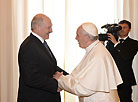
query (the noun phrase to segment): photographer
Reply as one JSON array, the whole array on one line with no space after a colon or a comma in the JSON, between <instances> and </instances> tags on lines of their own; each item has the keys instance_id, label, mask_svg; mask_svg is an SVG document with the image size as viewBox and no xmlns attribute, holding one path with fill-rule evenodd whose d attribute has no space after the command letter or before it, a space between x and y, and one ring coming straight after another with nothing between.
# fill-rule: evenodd
<instances>
[{"instance_id":1,"label":"photographer","mask_svg":"<svg viewBox=\"0 0 138 102\"><path fill-rule=\"evenodd\" d=\"M131 29L131 24L130 22L126 20L123 20L119 22L119 25L123 28L119 31L118 32L118 38L115 38L113 34L109 33L107 33L108 37L108 41L106 46L109 51L113 57L117 65L123 80L123 84L119 85L118 88L118 93L120 98L120 102L133 102L131 98L132 98L132 86L137 84L136 83L136 82L132 67L132 64L134 57L136 54L138 50L138 41L135 40L129 37L128 35Z\"/></svg>"}]
</instances>

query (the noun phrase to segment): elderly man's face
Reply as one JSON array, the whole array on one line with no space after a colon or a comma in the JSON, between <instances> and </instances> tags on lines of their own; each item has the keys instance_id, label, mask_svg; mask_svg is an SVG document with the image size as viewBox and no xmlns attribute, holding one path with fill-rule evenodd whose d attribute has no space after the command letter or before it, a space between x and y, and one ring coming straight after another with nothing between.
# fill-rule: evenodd
<instances>
[{"instance_id":1,"label":"elderly man's face","mask_svg":"<svg viewBox=\"0 0 138 102\"><path fill-rule=\"evenodd\" d=\"M76 38L75 38L78 42L79 43L79 47L84 48L86 48L86 43L88 39L87 40L88 36L88 35L83 34L84 32L81 27L79 27L76 33Z\"/></svg>"},{"instance_id":2,"label":"elderly man's face","mask_svg":"<svg viewBox=\"0 0 138 102\"><path fill-rule=\"evenodd\" d=\"M39 28L39 33L41 37L45 40L45 39L49 39L49 33L53 32L52 31L52 24L50 19L48 18L44 18L44 22L43 23Z\"/></svg>"}]
</instances>

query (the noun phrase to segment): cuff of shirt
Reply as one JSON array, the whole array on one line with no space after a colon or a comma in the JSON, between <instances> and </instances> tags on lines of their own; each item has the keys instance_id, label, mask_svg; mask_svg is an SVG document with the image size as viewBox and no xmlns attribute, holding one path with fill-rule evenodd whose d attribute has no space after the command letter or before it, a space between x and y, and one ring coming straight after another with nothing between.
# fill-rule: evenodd
<instances>
[{"instance_id":1,"label":"cuff of shirt","mask_svg":"<svg viewBox=\"0 0 138 102\"><path fill-rule=\"evenodd\" d=\"M118 41L115 45L114 43L114 47L116 47L119 43Z\"/></svg>"}]
</instances>

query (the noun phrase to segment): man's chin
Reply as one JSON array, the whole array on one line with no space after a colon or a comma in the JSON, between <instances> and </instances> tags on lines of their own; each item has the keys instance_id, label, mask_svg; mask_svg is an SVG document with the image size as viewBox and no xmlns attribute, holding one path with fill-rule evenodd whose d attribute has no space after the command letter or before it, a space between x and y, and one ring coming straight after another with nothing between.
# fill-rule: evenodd
<instances>
[{"instance_id":1,"label":"man's chin","mask_svg":"<svg viewBox=\"0 0 138 102\"><path fill-rule=\"evenodd\" d=\"M85 48L80 45L79 46L79 47L83 49Z\"/></svg>"},{"instance_id":2,"label":"man's chin","mask_svg":"<svg viewBox=\"0 0 138 102\"><path fill-rule=\"evenodd\" d=\"M46 39L49 39L49 33L46 37Z\"/></svg>"}]
</instances>

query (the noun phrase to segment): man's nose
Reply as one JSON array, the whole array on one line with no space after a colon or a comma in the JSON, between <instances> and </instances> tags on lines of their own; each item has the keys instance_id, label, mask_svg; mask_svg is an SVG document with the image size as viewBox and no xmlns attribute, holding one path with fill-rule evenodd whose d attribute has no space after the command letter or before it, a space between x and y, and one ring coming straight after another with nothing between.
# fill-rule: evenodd
<instances>
[{"instance_id":1,"label":"man's nose","mask_svg":"<svg viewBox=\"0 0 138 102\"><path fill-rule=\"evenodd\" d=\"M49 31L50 32L52 33L53 31L51 27Z\"/></svg>"},{"instance_id":2,"label":"man's nose","mask_svg":"<svg viewBox=\"0 0 138 102\"><path fill-rule=\"evenodd\" d=\"M77 41L77 36L75 38Z\"/></svg>"}]
</instances>

